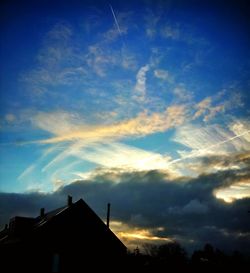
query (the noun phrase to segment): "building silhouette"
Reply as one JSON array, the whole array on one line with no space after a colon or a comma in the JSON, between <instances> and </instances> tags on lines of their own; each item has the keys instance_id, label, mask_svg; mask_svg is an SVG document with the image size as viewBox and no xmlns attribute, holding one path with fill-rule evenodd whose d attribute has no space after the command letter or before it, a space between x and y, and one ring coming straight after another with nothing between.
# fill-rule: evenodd
<instances>
[{"instance_id":1,"label":"building silhouette","mask_svg":"<svg viewBox=\"0 0 250 273\"><path fill-rule=\"evenodd\" d=\"M17 216L11 219L9 224L0 234L0 268L1 272L91 272L100 267L104 270L119 271L118 266L122 266L126 255L126 247L86 203L81 199L74 203L72 201L72 197L68 195L68 205L46 213L42 207L39 217L33 218L23 217ZM108 208L108 214L107 225L109 222L109 205Z\"/></svg>"}]
</instances>

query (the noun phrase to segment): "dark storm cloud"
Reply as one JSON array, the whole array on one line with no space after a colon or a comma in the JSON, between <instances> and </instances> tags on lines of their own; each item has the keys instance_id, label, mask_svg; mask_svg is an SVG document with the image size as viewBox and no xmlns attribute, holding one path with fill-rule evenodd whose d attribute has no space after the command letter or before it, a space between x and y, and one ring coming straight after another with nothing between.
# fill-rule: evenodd
<instances>
[{"instance_id":1,"label":"dark storm cloud","mask_svg":"<svg viewBox=\"0 0 250 273\"><path fill-rule=\"evenodd\" d=\"M211 243L220 248L247 251L250 245L250 216L247 212L250 207L250 197L227 204L215 198L212 192L217 188L228 185L247 175L245 170L223 171L213 174L205 174L195 178L185 178L177 180L173 180L166 178L165 174L156 171L144 172L124 173L118 174L122 183L114 183L112 175L100 174L88 181L77 181L61 188L57 192L50 194L29 193L25 194L14 194L0 193L0 207L1 225L7 222L8 218L15 215L35 216L39 213L39 208L44 207L48 210L62 206L66 204L66 195L71 194L75 200L83 198L101 217L105 218L107 201L112 203L111 215L113 220L125 222L131 226L143 228L165 227L159 230L155 229L155 236L165 236L176 239L188 247L191 245L200 246L207 242Z\"/></svg>"},{"instance_id":2,"label":"dark storm cloud","mask_svg":"<svg viewBox=\"0 0 250 273\"><path fill-rule=\"evenodd\" d=\"M7 223L10 218L17 215L24 216L36 216L39 214L40 208L45 207L49 210L62 206L63 202L62 197L55 193L55 194L28 193L20 194L16 193L0 193L0 226L3 227L3 225Z\"/></svg>"},{"instance_id":3,"label":"dark storm cloud","mask_svg":"<svg viewBox=\"0 0 250 273\"><path fill-rule=\"evenodd\" d=\"M219 170L235 170L237 169L241 171L236 173L237 180L239 177L240 173L244 175L249 177L250 171L250 151L242 151L237 153L231 154L214 155L200 156L191 158L186 162L180 162L188 170L195 173L211 173L215 172ZM232 171L232 176L230 180L235 179L235 173ZM227 183L224 179L222 183Z\"/></svg>"},{"instance_id":4,"label":"dark storm cloud","mask_svg":"<svg viewBox=\"0 0 250 273\"><path fill-rule=\"evenodd\" d=\"M245 152L237 153L233 155L225 155L215 156L203 157L199 158L200 160L201 165L208 167L212 167L217 166L222 167L226 167L228 168L235 165L241 164L241 169L245 168L249 168L250 164L250 152L248 151Z\"/></svg>"}]
</instances>

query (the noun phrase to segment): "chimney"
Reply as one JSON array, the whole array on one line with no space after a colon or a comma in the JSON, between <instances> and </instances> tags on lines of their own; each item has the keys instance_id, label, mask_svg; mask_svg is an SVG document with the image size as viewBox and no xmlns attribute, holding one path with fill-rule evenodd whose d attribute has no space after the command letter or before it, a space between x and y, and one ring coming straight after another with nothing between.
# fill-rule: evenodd
<instances>
[{"instance_id":1,"label":"chimney","mask_svg":"<svg viewBox=\"0 0 250 273\"><path fill-rule=\"evenodd\" d=\"M110 214L110 203L108 203L107 206L107 227L109 228Z\"/></svg>"},{"instance_id":2,"label":"chimney","mask_svg":"<svg viewBox=\"0 0 250 273\"><path fill-rule=\"evenodd\" d=\"M68 195L68 206L71 206L73 202L72 201L72 196Z\"/></svg>"},{"instance_id":3,"label":"chimney","mask_svg":"<svg viewBox=\"0 0 250 273\"><path fill-rule=\"evenodd\" d=\"M45 213L45 209L43 208L41 208L40 211L40 217L44 217Z\"/></svg>"}]
</instances>

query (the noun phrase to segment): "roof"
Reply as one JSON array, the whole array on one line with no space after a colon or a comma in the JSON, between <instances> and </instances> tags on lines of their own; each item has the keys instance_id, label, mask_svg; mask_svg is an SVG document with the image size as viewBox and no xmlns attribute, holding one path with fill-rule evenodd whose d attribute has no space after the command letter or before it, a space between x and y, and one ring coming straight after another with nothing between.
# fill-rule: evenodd
<instances>
[{"instance_id":1,"label":"roof","mask_svg":"<svg viewBox=\"0 0 250 273\"><path fill-rule=\"evenodd\" d=\"M110 229L106 225L99 217L87 204L83 199L80 199L76 202L71 204L54 210L47 213L42 216L39 216L35 218L19 217L14 217L25 222L27 221L30 226L25 225L24 234L26 230L28 233L31 229L34 232L43 230L50 227L54 222L59 221L59 219L66 218L70 214L74 215L75 211L79 211L81 215L84 215L86 219L86 223L91 222L98 229L105 231L105 234L108 234L109 237L116 241L122 248L126 248L124 245ZM20 234L16 235L10 233L10 227L0 232L0 242L9 243L18 241L20 238Z\"/></svg>"}]
</instances>

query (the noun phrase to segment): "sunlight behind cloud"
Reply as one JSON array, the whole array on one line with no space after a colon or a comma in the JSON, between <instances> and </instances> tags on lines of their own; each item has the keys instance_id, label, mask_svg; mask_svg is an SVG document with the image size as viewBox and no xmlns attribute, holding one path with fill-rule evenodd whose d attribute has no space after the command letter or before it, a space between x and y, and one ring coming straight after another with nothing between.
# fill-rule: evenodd
<instances>
[{"instance_id":1,"label":"sunlight behind cloud","mask_svg":"<svg viewBox=\"0 0 250 273\"><path fill-rule=\"evenodd\" d=\"M80 159L85 160L96 163L98 165L108 168L118 168L131 171L134 170L140 171L145 170L151 170L168 169L168 163L171 159L171 157L148 151L131 146L119 143L114 142L108 143L90 143L87 146L85 142L77 142L52 159L44 168L44 172L54 165L59 163L66 158L70 156L74 156Z\"/></svg>"},{"instance_id":2,"label":"sunlight behind cloud","mask_svg":"<svg viewBox=\"0 0 250 273\"><path fill-rule=\"evenodd\" d=\"M131 250L135 249L138 246L142 248L144 244L148 243L155 244L160 244L174 241L171 239L166 237L162 237L155 235L157 232L162 231L165 229L163 227L147 228L149 229L144 228L144 229L138 227L132 226L131 226L127 223L122 222L118 221L111 221L110 224L111 229L115 232L118 236L128 247Z\"/></svg>"},{"instance_id":3,"label":"sunlight behind cloud","mask_svg":"<svg viewBox=\"0 0 250 273\"><path fill-rule=\"evenodd\" d=\"M214 193L216 197L216 198L221 199L228 203L231 203L236 200L250 197L250 180L248 179L247 179L235 183L225 188L221 188L217 190L216 189Z\"/></svg>"}]
</instances>

